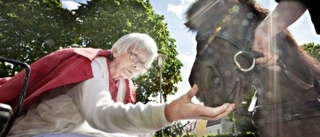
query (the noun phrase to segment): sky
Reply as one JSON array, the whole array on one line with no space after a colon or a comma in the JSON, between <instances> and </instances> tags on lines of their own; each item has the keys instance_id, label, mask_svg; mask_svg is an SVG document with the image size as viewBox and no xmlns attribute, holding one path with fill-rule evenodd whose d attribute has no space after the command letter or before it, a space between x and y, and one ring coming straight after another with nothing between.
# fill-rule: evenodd
<instances>
[{"instance_id":1,"label":"sky","mask_svg":"<svg viewBox=\"0 0 320 137\"><path fill-rule=\"evenodd\" d=\"M185 13L188 8L195 0L150 0L151 3L154 9L157 14L164 15L165 19L164 22L167 23L168 29L172 38L176 39L176 42L178 54L178 58L184 65L181 70L182 78L182 82L178 83L178 90L175 96L169 96L168 99L169 102L174 99L181 96L185 93L191 88L189 84L188 79L195 57L196 53L196 48L195 33L190 31L184 24L185 20ZM298 43L300 45L304 43L313 42L316 44L320 44L320 35L317 35L314 29L308 12L307 12L293 24L289 26L289 30ZM86 0L61 0L63 7L70 9L74 9L78 7L78 2L82 3L86 3ZM277 4L274 0L257 0L257 2L262 4L263 6L271 11L274 9ZM198 100L193 99L194 103Z\"/></svg>"}]
</instances>

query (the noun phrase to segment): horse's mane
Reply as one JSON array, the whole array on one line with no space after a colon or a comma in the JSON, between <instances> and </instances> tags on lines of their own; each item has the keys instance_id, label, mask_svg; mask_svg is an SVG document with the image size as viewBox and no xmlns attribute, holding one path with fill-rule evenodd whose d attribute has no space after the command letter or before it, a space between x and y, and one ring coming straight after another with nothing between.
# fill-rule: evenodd
<instances>
[{"instance_id":1,"label":"horse's mane","mask_svg":"<svg viewBox=\"0 0 320 137\"><path fill-rule=\"evenodd\" d=\"M316 77L316 78L320 79L320 63L317 59L313 57L300 46L296 47L296 50L304 60L309 68L312 68L313 72ZM318 84L320 84L319 82Z\"/></svg>"},{"instance_id":2,"label":"horse's mane","mask_svg":"<svg viewBox=\"0 0 320 137\"><path fill-rule=\"evenodd\" d=\"M197 0L190 6L186 13L187 21L185 24L186 26L192 30L199 30L199 28L210 18L206 18L211 15L209 14L208 14L212 8L220 2L224 3L227 1L232 1L230 0L215 0L217 1L211 0ZM270 11L267 9L262 7L261 4L258 3L254 0L234 0L241 4L245 6L255 15L255 19L259 21L261 21L268 15Z\"/></svg>"},{"instance_id":3,"label":"horse's mane","mask_svg":"<svg viewBox=\"0 0 320 137\"><path fill-rule=\"evenodd\" d=\"M320 62L315 58L310 55L307 51L303 49L302 45L299 46L296 41L288 30L287 30L283 32L286 36L287 39L290 44L287 45L291 47L290 48L298 54L298 57L297 55L289 56L285 51L284 55L285 54L284 56L287 56L292 58L292 60L296 60L301 59L303 64L306 66L304 67L310 68L312 75L313 73L314 82L314 86L318 89L320 89ZM296 64L296 66L301 68L301 64ZM289 48L288 50L290 50Z\"/></svg>"},{"instance_id":4,"label":"horse's mane","mask_svg":"<svg viewBox=\"0 0 320 137\"><path fill-rule=\"evenodd\" d=\"M216 16L225 14L224 11L227 11L228 6L223 5L217 6L215 5L223 3L237 2L248 9L254 16L253 20L258 24L271 12L262 6L254 0L215 0L217 1L211 0L197 0L194 4L190 6L186 13L187 21L185 24L190 30L197 31L209 29L212 28L203 28L207 25L207 27L211 27L214 25L208 26L207 24L211 22L211 23L215 23L223 19L212 19L212 16ZM288 42L285 44L291 47L289 48L283 48L284 51L291 50L295 51L299 56L294 55L286 53L285 51L283 57L288 57L294 60L298 58L302 61L305 66L312 69L313 76L315 80L315 85L320 88L319 82L320 72L320 62L315 59L308 54L302 47L297 44L292 35L288 30L284 30L282 34L284 34L283 40Z\"/></svg>"}]
</instances>

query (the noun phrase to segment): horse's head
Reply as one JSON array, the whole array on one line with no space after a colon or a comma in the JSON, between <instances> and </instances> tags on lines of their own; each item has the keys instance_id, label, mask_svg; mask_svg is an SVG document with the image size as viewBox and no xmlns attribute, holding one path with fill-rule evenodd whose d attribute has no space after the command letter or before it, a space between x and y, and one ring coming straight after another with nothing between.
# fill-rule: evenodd
<instances>
[{"instance_id":1,"label":"horse's head","mask_svg":"<svg viewBox=\"0 0 320 137\"><path fill-rule=\"evenodd\" d=\"M226 102L234 102L239 105L243 100L243 97L247 96L251 87L251 68L254 64L253 58L255 55L248 51L251 51L254 29L258 24L257 22L262 20L266 14L257 14L258 12L255 3L249 3L252 1L230 0L199 0L192 5L187 12L188 22L186 22L186 26L192 30L197 31L196 39L197 41L197 52L196 59L189 78L190 85L196 84L200 87L197 96L198 99L208 106L215 106L220 105ZM267 13L266 9L264 12Z\"/></svg>"},{"instance_id":2,"label":"horse's head","mask_svg":"<svg viewBox=\"0 0 320 137\"><path fill-rule=\"evenodd\" d=\"M199 0L192 5L187 12L188 21L185 26L197 32L196 38L197 42L197 55L189 79L190 85L197 84L199 88L197 98L207 106L215 107L226 102L233 102L238 105L248 97L251 87L255 86L257 90L258 106L254 107L252 118L258 127L260 136L317 136L320 132L319 128L320 112L320 105L319 101L320 97L320 63L314 60L299 47L291 35L288 31L283 31L272 38L272 52L276 52L279 56L278 63L281 67L281 71L277 72L271 71L263 67L255 66L254 58L256 58L260 55L251 51L255 28L268 14L268 10L264 9L252 0ZM243 107L238 107L241 111Z\"/></svg>"}]
</instances>

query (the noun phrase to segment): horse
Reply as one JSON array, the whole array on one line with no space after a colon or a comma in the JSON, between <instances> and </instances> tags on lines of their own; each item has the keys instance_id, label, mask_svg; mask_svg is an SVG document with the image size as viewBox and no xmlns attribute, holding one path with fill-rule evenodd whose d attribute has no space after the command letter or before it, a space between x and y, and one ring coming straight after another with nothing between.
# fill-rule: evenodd
<instances>
[{"instance_id":1,"label":"horse","mask_svg":"<svg viewBox=\"0 0 320 137\"><path fill-rule=\"evenodd\" d=\"M272 51L279 55L278 63L281 68L281 72L275 72L255 63L255 59L262 56L261 53L252 51L254 36L254 31L261 21L269 14L269 10L265 8L260 4L253 0L198 0L191 5L186 12L187 21L185 24L190 30L196 33L197 51L195 59L189 77L189 81L190 85L198 84L199 90L196 96L206 106L215 107L227 102L235 103L236 107L233 112L241 112L241 107L246 98L252 94L251 89L256 89L250 104L248 113L253 124L257 127L259 136L264 137L314 137L320 135L320 75L320 66L319 62L300 47L298 45L290 32L286 30L273 37Z\"/></svg>"}]
</instances>

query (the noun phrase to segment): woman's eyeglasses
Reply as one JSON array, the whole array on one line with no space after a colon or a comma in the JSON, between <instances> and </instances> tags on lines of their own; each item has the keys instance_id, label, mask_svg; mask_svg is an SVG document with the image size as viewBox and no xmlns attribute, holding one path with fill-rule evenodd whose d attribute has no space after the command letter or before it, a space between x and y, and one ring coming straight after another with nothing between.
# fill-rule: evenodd
<instances>
[{"instance_id":1,"label":"woman's eyeglasses","mask_svg":"<svg viewBox=\"0 0 320 137\"><path fill-rule=\"evenodd\" d=\"M131 60L135 63L139 63L142 69L143 68L145 70L149 69L148 68L148 67L145 66L145 62L142 62L140 56L139 58L138 54L131 51L130 52L130 56Z\"/></svg>"}]
</instances>

